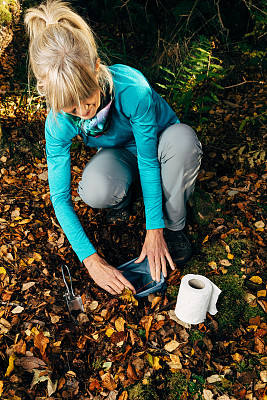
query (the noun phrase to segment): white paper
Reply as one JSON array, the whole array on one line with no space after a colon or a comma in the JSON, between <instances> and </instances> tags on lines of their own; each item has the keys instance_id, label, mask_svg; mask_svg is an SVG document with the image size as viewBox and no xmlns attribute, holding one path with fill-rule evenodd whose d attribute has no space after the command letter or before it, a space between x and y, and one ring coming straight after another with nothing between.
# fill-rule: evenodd
<instances>
[{"instance_id":1,"label":"white paper","mask_svg":"<svg viewBox=\"0 0 267 400\"><path fill-rule=\"evenodd\" d=\"M183 321L190 324L197 324L203 322L206 318L207 311L214 316L217 312L216 303L221 290L212 282L207 278L201 275L187 274L182 278L177 298L177 301L175 309L175 313L178 318Z\"/></svg>"}]
</instances>

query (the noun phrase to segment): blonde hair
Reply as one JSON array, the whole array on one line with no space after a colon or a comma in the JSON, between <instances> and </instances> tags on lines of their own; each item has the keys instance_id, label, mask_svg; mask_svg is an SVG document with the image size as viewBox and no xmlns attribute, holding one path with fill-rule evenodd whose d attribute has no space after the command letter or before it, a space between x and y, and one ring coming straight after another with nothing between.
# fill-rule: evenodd
<instances>
[{"instance_id":1,"label":"blonde hair","mask_svg":"<svg viewBox=\"0 0 267 400\"><path fill-rule=\"evenodd\" d=\"M25 18L25 23L30 36L29 55L30 53L30 66L37 80L37 88L39 93L46 97L48 107L52 108L54 112L58 112L63 108L79 104L81 100L84 100L92 95L98 90L105 94L107 88L112 91L113 82L111 73L106 66L101 63L97 72L96 65L98 61L98 54L93 32L86 22L80 16L70 9L69 4L58 0L47 0L47 2L35 7L28 9Z\"/></svg>"}]
</instances>

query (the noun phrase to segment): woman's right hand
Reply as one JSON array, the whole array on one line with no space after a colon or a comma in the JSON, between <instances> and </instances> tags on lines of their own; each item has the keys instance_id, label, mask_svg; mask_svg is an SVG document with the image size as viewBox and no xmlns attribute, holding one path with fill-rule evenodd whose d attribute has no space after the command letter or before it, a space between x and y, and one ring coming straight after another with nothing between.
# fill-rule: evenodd
<instances>
[{"instance_id":1,"label":"woman's right hand","mask_svg":"<svg viewBox=\"0 0 267 400\"><path fill-rule=\"evenodd\" d=\"M102 258L96 253L95 253L83 260L83 262L89 273L91 277L95 282L99 286L111 294L121 294L124 288L127 287L135 294L136 293L135 289L131 283L122 275L122 273L110 265Z\"/></svg>"}]
</instances>

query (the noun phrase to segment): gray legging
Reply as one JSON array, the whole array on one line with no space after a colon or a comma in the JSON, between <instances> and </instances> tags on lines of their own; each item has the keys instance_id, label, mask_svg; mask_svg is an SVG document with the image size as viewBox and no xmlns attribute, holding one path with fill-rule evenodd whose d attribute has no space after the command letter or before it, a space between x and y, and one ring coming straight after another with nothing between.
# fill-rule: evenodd
<instances>
[{"instance_id":1,"label":"gray legging","mask_svg":"<svg viewBox=\"0 0 267 400\"><path fill-rule=\"evenodd\" d=\"M201 145L193 129L186 125L179 123L171 126L164 130L159 138L158 149L158 159L160 163L163 195L163 209L166 227L172 230L181 230L185 226L186 210L186 201L194 190L195 182L200 166L202 152ZM83 201L93 208L122 208L128 204L130 200L130 187L133 181L138 175L137 159L132 153L125 149L119 148L112 148L108 149L102 149L89 161L85 167L82 175L82 179L79 183L78 192Z\"/></svg>"}]
</instances>

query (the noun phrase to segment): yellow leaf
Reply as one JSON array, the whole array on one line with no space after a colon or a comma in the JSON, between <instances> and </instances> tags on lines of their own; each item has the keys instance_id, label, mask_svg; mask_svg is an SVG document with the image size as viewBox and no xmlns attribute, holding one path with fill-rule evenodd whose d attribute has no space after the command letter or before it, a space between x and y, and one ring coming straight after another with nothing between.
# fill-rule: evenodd
<instances>
[{"instance_id":1,"label":"yellow leaf","mask_svg":"<svg viewBox=\"0 0 267 400\"><path fill-rule=\"evenodd\" d=\"M35 261L33 257L31 257L27 260L27 264L30 265Z\"/></svg>"},{"instance_id":2,"label":"yellow leaf","mask_svg":"<svg viewBox=\"0 0 267 400\"><path fill-rule=\"evenodd\" d=\"M249 325L246 329L248 330L246 331L250 331L254 330L254 333L258 328L258 326L256 325Z\"/></svg>"},{"instance_id":3,"label":"yellow leaf","mask_svg":"<svg viewBox=\"0 0 267 400\"><path fill-rule=\"evenodd\" d=\"M18 222L19 226L20 225L26 224L32 221L31 219L25 219L23 220Z\"/></svg>"},{"instance_id":4,"label":"yellow leaf","mask_svg":"<svg viewBox=\"0 0 267 400\"><path fill-rule=\"evenodd\" d=\"M14 361L16 358L16 356L15 355L11 355L9 358L9 364L5 374L5 376L10 376L10 375L14 369Z\"/></svg>"},{"instance_id":5,"label":"yellow leaf","mask_svg":"<svg viewBox=\"0 0 267 400\"><path fill-rule=\"evenodd\" d=\"M209 264L209 265L213 270L217 269L217 263L213 261L212 260Z\"/></svg>"},{"instance_id":6,"label":"yellow leaf","mask_svg":"<svg viewBox=\"0 0 267 400\"><path fill-rule=\"evenodd\" d=\"M40 261L42 258L43 257L39 254L35 252L33 254L33 259L34 257L35 261Z\"/></svg>"},{"instance_id":7,"label":"yellow leaf","mask_svg":"<svg viewBox=\"0 0 267 400\"><path fill-rule=\"evenodd\" d=\"M116 320L115 321L115 326L117 331L120 332L124 331L124 325L126 321L121 317L120 317Z\"/></svg>"},{"instance_id":8,"label":"yellow leaf","mask_svg":"<svg viewBox=\"0 0 267 400\"><path fill-rule=\"evenodd\" d=\"M232 355L233 360L237 362L241 362L243 360L243 356L241 355L242 354L236 353Z\"/></svg>"},{"instance_id":9,"label":"yellow leaf","mask_svg":"<svg viewBox=\"0 0 267 400\"><path fill-rule=\"evenodd\" d=\"M105 336L111 337L111 335L116 331L112 328L108 328L105 333L107 335Z\"/></svg>"},{"instance_id":10,"label":"yellow leaf","mask_svg":"<svg viewBox=\"0 0 267 400\"><path fill-rule=\"evenodd\" d=\"M159 363L160 359L161 358L156 356L154 357L153 358L153 369L158 370L162 368L162 367Z\"/></svg>"},{"instance_id":11,"label":"yellow leaf","mask_svg":"<svg viewBox=\"0 0 267 400\"><path fill-rule=\"evenodd\" d=\"M0 381L0 398L1 396L3 391L3 387L4 383L3 381Z\"/></svg>"},{"instance_id":12,"label":"yellow leaf","mask_svg":"<svg viewBox=\"0 0 267 400\"><path fill-rule=\"evenodd\" d=\"M0 267L0 274L4 274L5 276L6 272L6 271L4 267Z\"/></svg>"},{"instance_id":13,"label":"yellow leaf","mask_svg":"<svg viewBox=\"0 0 267 400\"><path fill-rule=\"evenodd\" d=\"M134 306L138 306L138 301L135 299L131 290L125 287L125 288L120 296L120 297L122 300L126 300L128 302L132 302Z\"/></svg>"},{"instance_id":14,"label":"yellow leaf","mask_svg":"<svg viewBox=\"0 0 267 400\"><path fill-rule=\"evenodd\" d=\"M234 255L230 253L228 253L227 256L228 259L233 259L234 257Z\"/></svg>"},{"instance_id":15,"label":"yellow leaf","mask_svg":"<svg viewBox=\"0 0 267 400\"><path fill-rule=\"evenodd\" d=\"M257 297L266 297L266 290L261 290L257 292Z\"/></svg>"},{"instance_id":16,"label":"yellow leaf","mask_svg":"<svg viewBox=\"0 0 267 400\"><path fill-rule=\"evenodd\" d=\"M204 239L202 243L203 244L208 241L209 237L209 235L207 235Z\"/></svg>"},{"instance_id":17,"label":"yellow leaf","mask_svg":"<svg viewBox=\"0 0 267 400\"><path fill-rule=\"evenodd\" d=\"M191 356L193 356L195 352L193 348L191 350Z\"/></svg>"},{"instance_id":18,"label":"yellow leaf","mask_svg":"<svg viewBox=\"0 0 267 400\"><path fill-rule=\"evenodd\" d=\"M252 276L249 280L253 282L254 283L258 284L262 284L262 279L258 276Z\"/></svg>"},{"instance_id":19,"label":"yellow leaf","mask_svg":"<svg viewBox=\"0 0 267 400\"><path fill-rule=\"evenodd\" d=\"M230 253L230 249L229 245L226 245L225 248L227 253Z\"/></svg>"}]
</instances>

